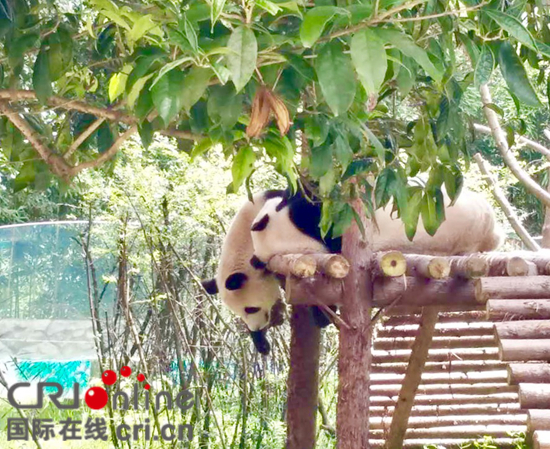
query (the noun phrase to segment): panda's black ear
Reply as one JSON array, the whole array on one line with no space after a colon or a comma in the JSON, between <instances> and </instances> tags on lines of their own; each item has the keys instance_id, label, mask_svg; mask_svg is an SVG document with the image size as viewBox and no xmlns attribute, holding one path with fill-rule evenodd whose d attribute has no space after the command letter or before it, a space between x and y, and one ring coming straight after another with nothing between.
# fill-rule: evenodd
<instances>
[{"instance_id":1,"label":"panda's black ear","mask_svg":"<svg viewBox=\"0 0 550 449\"><path fill-rule=\"evenodd\" d=\"M262 219L254 223L252 227L251 226L251 231L264 231L267 226L269 222L269 216L267 213Z\"/></svg>"},{"instance_id":2,"label":"panda's black ear","mask_svg":"<svg viewBox=\"0 0 550 449\"><path fill-rule=\"evenodd\" d=\"M236 290L242 288L248 279L247 275L241 272L236 272L238 273L234 273L227 277L225 284L226 289L231 290Z\"/></svg>"},{"instance_id":3,"label":"panda's black ear","mask_svg":"<svg viewBox=\"0 0 550 449\"><path fill-rule=\"evenodd\" d=\"M202 279L201 284L208 294L213 295L218 293L219 292L215 277L214 279L203 280Z\"/></svg>"}]
</instances>

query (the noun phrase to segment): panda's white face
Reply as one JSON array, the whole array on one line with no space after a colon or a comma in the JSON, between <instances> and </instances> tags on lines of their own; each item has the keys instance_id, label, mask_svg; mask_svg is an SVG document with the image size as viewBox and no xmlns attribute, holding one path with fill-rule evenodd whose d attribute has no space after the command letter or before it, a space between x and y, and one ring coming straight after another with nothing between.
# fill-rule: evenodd
<instances>
[{"instance_id":1,"label":"panda's white face","mask_svg":"<svg viewBox=\"0 0 550 449\"><path fill-rule=\"evenodd\" d=\"M252 240L254 248L254 255L263 262L267 262L270 258L276 254L283 254L312 253L317 252L324 253L328 251L326 247L319 241L309 236L296 227L289 215L289 208L285 206L285 202L279 198L274 198L267 201L256 217L251 228Z\"/></svg>"}]
</instances>

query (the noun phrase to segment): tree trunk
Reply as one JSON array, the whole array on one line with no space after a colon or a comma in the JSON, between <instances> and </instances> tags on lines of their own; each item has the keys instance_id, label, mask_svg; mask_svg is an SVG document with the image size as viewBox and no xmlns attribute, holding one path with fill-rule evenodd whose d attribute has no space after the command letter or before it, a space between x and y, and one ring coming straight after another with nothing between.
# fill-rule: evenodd
<instances>
[{"instance_id":1,"label":"tree trunk","mask_svg":"<svg viewBox=\"0 0 550 449\"><path fill-rule=\"evenodd\" d=\"M372 223L364 220L364 207L360 203L354 205L357 212L363 219L365 234L363 238L357 224L353 223L343 236L342 255L351 263L349 275L344 279L344 304L341 310L341 318L348 326L340 326L338 371L339 375L337 417L337 449L369 449L369 408L370 404L369 385L371 358L372 331L371 327L372 285L369 268L372 257Z\"/></svg>"},{"instance_id":2,"label":"tree trunk","mask_svg":"<svg viewBox=\"0 0 550 449\"><path fill-rule=\"evenodd\" d=\"M316 433L316 417L318 397L320 334L320 329L314 324L310 314L309 307L297 305L292 307L291 322L291 329L292 333L291 340L290 367L288 379L287 424L288 428L287 439L287 449L309 449L315 447Z\"/></svg>"}]
</instances>

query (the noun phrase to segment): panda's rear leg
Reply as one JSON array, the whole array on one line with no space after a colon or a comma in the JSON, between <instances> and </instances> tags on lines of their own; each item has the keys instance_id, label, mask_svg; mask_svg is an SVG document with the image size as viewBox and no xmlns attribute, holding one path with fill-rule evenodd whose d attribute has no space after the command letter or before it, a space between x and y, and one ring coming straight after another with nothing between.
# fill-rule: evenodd
<instances>
[{"instance_id":1,"label":"panda's rear leg","mask_svg":"<svg viewBox=\"0 0 550 449\"><path fill-rule=\"evenodd\" d=\"M312 318L315 325L321 328L324 328L333 323L333 317L327 312L318 306L312 306L310 309ZM333 312L337 312L337 306L328 306Z\"/></svg>"}]
</instances>

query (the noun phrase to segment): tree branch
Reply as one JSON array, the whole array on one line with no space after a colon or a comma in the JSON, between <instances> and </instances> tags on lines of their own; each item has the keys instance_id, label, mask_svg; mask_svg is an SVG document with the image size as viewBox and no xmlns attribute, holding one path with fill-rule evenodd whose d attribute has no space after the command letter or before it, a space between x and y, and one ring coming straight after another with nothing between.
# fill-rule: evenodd
<instances>
[{"instance_id":1,"label":"tree branch","mask_svg":"<svg viewBox=\"0 0 550 449\"><path fill-rule=\"evenodd\" d=\"M74 176L84 169L93 168L97 167L101 165L115 156L118 151L123 143L132 135L136 132L138 128L137 124L130 127L130 128L118 137L109 149L99 155L96 159L89 161L84 162L76 166L71 168L70 173L69 171L70 176Z\"/></svg>"},{"instance_id":2,"label":"tree branch","mask_svg":"<svg viewBox=\"0 0 550 449\"><path fill-rule=\"evenodd\" d=\"M94 131L98 129L105 120L105 118L98 118L90 125L88 127L85 131L82 132L72 144L67 151L63 156L64 160L68 160L69 158L79 147Z\"/></svg>"},{"instance_id":3,"label":"tree branch","mask_svg":"<svg viewBox=\"0 0 550 449\"><path fill-rule=\"evenodd\" d=\"M530 192L543 202L546 207L550 207L550 194L531 178L527 172L521 167L518 161L511 152L508 146L506 136L499 123L497 113L488 106L492 104L491 95L488 86L485 84L480 87L481 98L483 106L483 110L496 145L507 167L511 170L514 175L526 188Z\"/></svg>"},{"instance_id":4,"label":"tree branch","mask_svg":"<svg viewBox=\"0 0 550 449\"><path fill-rule=\"evenodd\" d=\"M516 136L516 140L517 142L530 148L533 150L538 152L550 159L550 149L547 148L539 143L527 138L520 136ZM474 129L479 132L486 134L492 134L491 129L487 126L475 123L474 125Z\"/></svg>"},{"instance_id":5,"label":"tree branch","mask_svg":"<svg viewBox=\"0 0 550 449\"><path fill-rule=\"evenodd\" d=\"M99 118L114 122L121 122L130 125L138 124L140 120L136 117L115 109L94 106L88 103L79 100L69 99L57 96L52 96L47 99L47 104L54 107L68 110L72 110L93 115ZM35 92L31 90L22 90L0 89L0 100L5 100L13 102L28 101L37 101ZM164 130L158 130L161 134L174 137L180 139L198 141L204 137L188 132L179 130L174 128Z\"/></svg>"},{"instance_id":6,"label":"tree branch","mask_svg":"<svg viewBox=\"0 0 550 449\"><path fill-rule=\"evenodd\" d=\"M519 219L519 218L497 183L481 154L477 153L474 158L487 184L491 190L493 195L515 232L526 246L533 251L539 251L540 247L531 236Z\"/></svg>"},{"instance_id":7,"label":"tree branch","mask_svg":"<svg viewBox=\"0 0 550 449\"><path fill-rule=\"evenodd\" d=\"M54 173L67 181L70 176L70 172L72 168L64 159L52 151L42 142L39 134L29 125L27 121L16 112L11 109L5 102L0 101L0 114L5 115L29 142L40 156L51 168Z\"/></svg>"}]
</instances>

